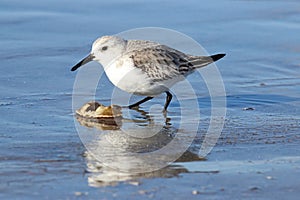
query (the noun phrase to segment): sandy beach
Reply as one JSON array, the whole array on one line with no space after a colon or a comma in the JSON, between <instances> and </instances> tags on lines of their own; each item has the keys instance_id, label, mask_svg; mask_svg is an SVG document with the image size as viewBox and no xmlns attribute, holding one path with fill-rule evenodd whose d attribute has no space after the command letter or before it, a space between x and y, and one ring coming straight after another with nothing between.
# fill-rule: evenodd
<instances>
[{"instance_id":1,"label":"sandy beach","mask_svg":"<svg viewBox=\"0 0 300 200\"><path fill-rule=\"evenodd\" d=\"M165 2L156 1L144 3L137 1L64 1L65 6L58 0L39 2L31 0L22 2L5 0L0 2L1 45L0 104L0 199L268 199L298 199L300 192L300 95L299 26L300 16L299 11L300 3L296 1L232 1L222 0L217 3L212 1L191 1L187 3ZM192 109L187 107L193 99L186 98L184 108L176 98L171 102L167 116L163 116L154 105L164 104L165 95L161 95L142 105L139 110L122 110L130 120L123 121L122 127L134 134L147 132L162 124L167 124L158 134L148 139L138 139L125 135L118 130L80 121L74 115L72 104L74 100L73 86L77 74L70 71L71 67L89 53L92 41L100 36L116 34L133 28L153 26L167 28L181 32L189 36L202 45L209 54L224 52L228 54L216 65L222 77L226 93L226 116L224 116L224 127L212 151L202 159L197 156L211 119L212 105L208 90L200 74L193 74L187 78L195 89L200 111L200 123L196 125ZM110 105L111 101L110 97L114 87L104 75L96 88L96 100L106 105ZM141 163L155 164L172 157L177 161L157 170L129 174L113 168L120 166L135 170L141 168ZM124 154L123 149L131 153L154 151L170 143L178 135L176 146L152 160L146 159L135 160L135 154ZM190 147L180 159L175 159L180 152L180 145L192 140ZM95 62L81 70L93 69L101 71L101 66ZM189 123L181 127L182 120L180 116L185 110L188 115L183 121ZM84 102L90 101L88 95L80 94ZM90 153L90 149L97 151L97 155ZM97 156L104 160L100 163ZM140 98L133 97L132 101Z\"/></svg>"}]
</instances>

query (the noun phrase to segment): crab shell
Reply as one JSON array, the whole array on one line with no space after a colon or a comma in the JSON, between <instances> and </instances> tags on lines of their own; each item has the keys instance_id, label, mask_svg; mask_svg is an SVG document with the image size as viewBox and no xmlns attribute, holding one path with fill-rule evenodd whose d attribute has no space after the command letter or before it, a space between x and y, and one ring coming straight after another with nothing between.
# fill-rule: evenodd
<instances>
[{"instance_id":1,"label":"crab shell","mask_svg":"<svg viewBox=\"0 0 300 200\"><path fill-rule=\"evenodd\" d=\"M76 114L84 118L97 119L107 119L122 118L122 114L121 107L117 105L115 105L105 106L95 101L91 101L82 106L80 109L76 110Z\"/></svg>"}]
</instances>

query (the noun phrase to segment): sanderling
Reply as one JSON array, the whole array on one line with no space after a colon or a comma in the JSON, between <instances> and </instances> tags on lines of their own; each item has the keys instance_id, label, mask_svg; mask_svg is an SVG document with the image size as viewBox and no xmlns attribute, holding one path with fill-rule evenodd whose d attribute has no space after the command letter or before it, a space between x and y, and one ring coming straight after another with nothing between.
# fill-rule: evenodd
<instances>
[{"instance_id":1,"label":"sanderling","mask_svg":"<svg viewBox=\"0 0 300 200\"><path fill-rule=\"evenodd\" d=\"M195 56L184 53L164 45L152 41L136 40L126 40L116 36L104 36L99 38L93 43L91 53L74 66L70 71L74 71L81 66L93 60L98 62L102 65L107 76L112 83L120 89L132 94L145 96L147 97L129 106L129 108L136 107L143 103L164 92L167 94L164 109L165 112L172 98L172 94L168 91L174 84L182 80L197 69L205 66L214 62L225 56L225 54L218 54L210 56Z\"/></svg>"}]
</instances>

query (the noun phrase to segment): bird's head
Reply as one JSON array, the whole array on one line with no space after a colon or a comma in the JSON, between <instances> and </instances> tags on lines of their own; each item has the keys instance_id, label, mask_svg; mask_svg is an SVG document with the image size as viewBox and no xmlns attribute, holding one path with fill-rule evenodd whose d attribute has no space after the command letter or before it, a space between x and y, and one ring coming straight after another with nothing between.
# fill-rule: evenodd
<instances>
[{"instance_id":1,"label":"bird's head","mask_svg":"<svg viewBox=\"0 0 300 200\"><path fill-rule=\"evenodd\" d=\"M94 41L91 52L88 56L83 59L74 66L72 67L71 71L74 71L85 64L91 61L96 61L100 63L105 67L107 65L112 61L121 55L126 49L127 41L119 37L115 36L103 36Z\"/></svg>"}]
</instances>

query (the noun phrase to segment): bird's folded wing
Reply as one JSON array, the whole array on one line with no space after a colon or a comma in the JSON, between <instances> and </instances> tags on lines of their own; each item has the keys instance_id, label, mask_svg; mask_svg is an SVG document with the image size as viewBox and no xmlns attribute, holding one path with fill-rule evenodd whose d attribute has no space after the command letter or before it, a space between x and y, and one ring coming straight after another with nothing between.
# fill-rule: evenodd
<instances>
[{"instance_id":1,"label":"bird's folded wing","mask_svg":"<svg viewBox=\"0 0 300 200\"><path fill-rule=\"evenodd\" d=\"M137 50L130 51L123 55L130 58L133 62L135 67L140 69L145 72L148 76L155 81L159 81L171 79L185 74L193 69L193 65L188 61L189 56L183 53L176 50L163 45L157 45L155 46L147 47Z\"/></svg>"}]
</instances>

